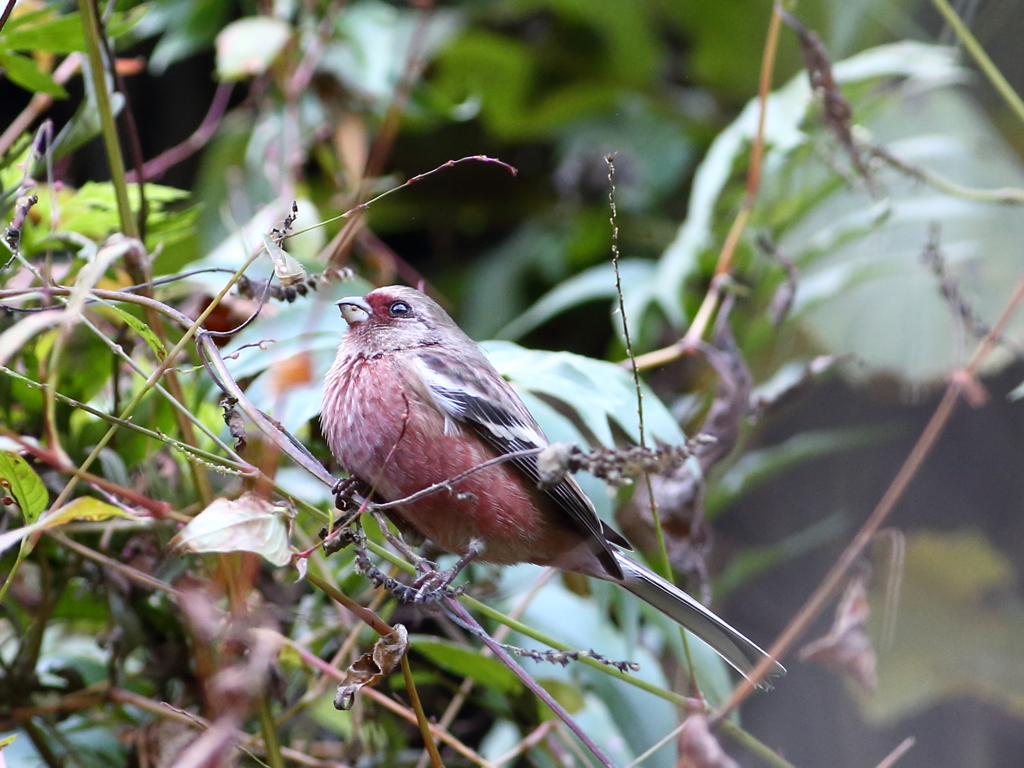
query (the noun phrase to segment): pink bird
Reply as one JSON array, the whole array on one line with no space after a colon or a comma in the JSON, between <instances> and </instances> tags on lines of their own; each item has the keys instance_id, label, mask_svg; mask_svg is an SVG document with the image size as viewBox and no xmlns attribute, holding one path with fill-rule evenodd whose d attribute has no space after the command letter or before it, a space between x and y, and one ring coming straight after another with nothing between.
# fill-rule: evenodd
<instances>
[{"instance_id":1,"label":"pink bird","mask_svg":"<svg viewBox=\"0 0 1024 768\"><path fill-rule=\"evenodd\" d=\"M374 489L375 496L388 501L403 499L434 484L445 482L495 457L546 447L549 442L523 402L477 347L436 302L414 288L391 286L337 302L348 327L325 383L321 417L323 431L336 460L352 475ZM540 486L536 454L521 455L469 475L449 488L395 508L401 522L444 550L463 556L457 569L473 558L495 564L531 563L558 568L617 583L694 633L745 676L766 652L689 595L627 556L628 542L598 517L592 503L570 474L553 486ZM786 672L775 662L773 674Z\"/></svg>"}]
</instances>

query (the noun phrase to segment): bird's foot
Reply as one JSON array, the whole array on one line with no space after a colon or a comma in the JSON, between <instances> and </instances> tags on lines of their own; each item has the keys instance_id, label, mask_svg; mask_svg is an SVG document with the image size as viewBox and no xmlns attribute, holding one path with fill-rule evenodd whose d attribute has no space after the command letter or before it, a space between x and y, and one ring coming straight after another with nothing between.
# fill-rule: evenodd
<instances>
[{"instance_id":1,"label":"bird's foot","mask_svg":"<svg viewBox=\"0 0 1024 768\"><path fill-rule=\"evenodd\" d=\"M353 525L347 525L347 520L345 527L336 527L334 531L330 532L325 528L321 529L320 536L323 542L324 555L329 556L353 544L359 547L365 547L366 537L358 521Z\"/></svg>"},{"instance_id":2,"label":"bird's foot","mask_svg":"<svg viewBox=\"0 0 1024 768\"><path fill-rule=\"evenodd\" d=\"M470 545L468 549L452 567L438 572L430 561L421 561L421 567L425 564L427 568L422 568L423 574L414 583L415 595L413 599L417 602L435 602L446 597L456 597L464 593L464 587L450 588L450 584L467 565L478 555L483 551L483 544L474 540Z\"/></svg>"},{"instance_id":3,"label":"bird's foot","mask_svg":"<svg viewBox=\"0 0 1024 768\"><path fill-rule=\"evenodd\" d=\"M420 603L429 602L438 602L444 598L450 598L457 597L465 591L463 586L453 588L449 586L459 573L454 567L442 571L432 570L424 574L413 583L411 601Z\"/></svg>"},{"instance_id":4,"label":"bird's foot","mask_svg":"<svg viewBox=\"0 0 1024 768\"><path fill-rule=\"evenodd\" d=\"M358 477L352 476L338 480L330 490L335 497L335 507L347 515L360 509L364 500L370 495L372 488Z\"/></svg>"}]
</instances>

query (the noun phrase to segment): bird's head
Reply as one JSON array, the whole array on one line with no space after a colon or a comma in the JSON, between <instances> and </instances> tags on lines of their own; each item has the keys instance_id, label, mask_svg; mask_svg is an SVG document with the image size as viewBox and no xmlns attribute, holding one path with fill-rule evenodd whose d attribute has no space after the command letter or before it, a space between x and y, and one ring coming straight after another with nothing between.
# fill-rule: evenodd
<instances>
[{"instance_id":1,"label":"bird's head","mask_svg":"<svg viewBox=\"0 0 1024 768\"><path fill-rule=\"evenodd\" d=\"M365 354L372 354L433 345L450 338L452 333L463 335L445 311L435 302L420 291L404 286L389 286L376 289L362 297L347 297L337 302L343 318L349 325L348 340L358 343Z\"/></svg>"}]
</instances>

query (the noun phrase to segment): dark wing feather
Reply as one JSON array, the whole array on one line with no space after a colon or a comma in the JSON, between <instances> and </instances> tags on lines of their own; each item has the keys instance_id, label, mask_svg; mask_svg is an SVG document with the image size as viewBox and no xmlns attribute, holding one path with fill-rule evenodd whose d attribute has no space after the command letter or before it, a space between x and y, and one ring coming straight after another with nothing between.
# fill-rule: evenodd
<instances>
[{"instance_id":1,"label":"dark wing feather","mask_svg":"<svg viewBox=\"0 0 1024 768\"><path fill-rule=\"evenodd\" d=\"M451 374L452 368L441 355L421 353L418 357L420 374L433 401L446 417L469 427L500 455L543 447L549 444L538 424L512 389L487 362L488 370L472 372L460 367L458 376ZM542 490L585 536L589 546L611 578L621 581L623 574L610 543L630 548L623 537L605 524L596 513L592 503L572 477L567 475L555 486L545 486ZM536 455L516 457L509 461L535 486L540 480Z\"/></svg>"}]
</instances>

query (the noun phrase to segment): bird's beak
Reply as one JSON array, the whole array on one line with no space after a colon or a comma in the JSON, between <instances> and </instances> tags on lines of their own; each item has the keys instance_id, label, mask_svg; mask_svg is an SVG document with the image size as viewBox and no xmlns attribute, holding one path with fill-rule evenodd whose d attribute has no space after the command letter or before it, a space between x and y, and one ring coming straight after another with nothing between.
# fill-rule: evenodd
<instances>
[{"instance_id":1,"label":"bird's beak","mask_svg":"<svg viewBox=\"0 0 1024 768\"><path fill-rule=\"evenodd\" d=\"M366 300L362 297L345 297L337 303L343 318L350 326L366 321L372 313L372 309Z\"/></svg>"}]
</instances>

